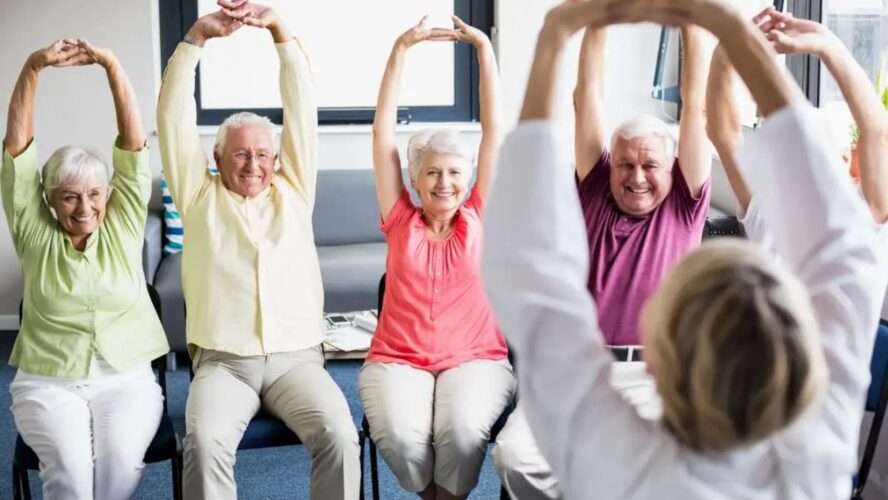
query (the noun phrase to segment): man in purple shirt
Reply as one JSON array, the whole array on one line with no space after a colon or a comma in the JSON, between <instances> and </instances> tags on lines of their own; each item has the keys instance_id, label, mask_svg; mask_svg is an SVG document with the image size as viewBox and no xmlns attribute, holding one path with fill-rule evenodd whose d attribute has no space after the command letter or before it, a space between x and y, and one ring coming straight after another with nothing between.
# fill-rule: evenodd
<instances>
[{"instance_id":1,"label":"man in purple shirt","mask_svg":"<svg viewBox=\"0 0 888 500\"><path fill-rule=\"evenodd\" d=\"M669 269L687 252L700 244L709 202L712 155L706 133L705 92L711 46L704 37L710 36L700 29L684 28L682 32L683 52L681 83L681 118L677 143L668 126L659 119L645 115L629 120L613 133L609 148L605 147L602 122L602 72L605 35L604 29L586 30L581 49L578 80L575 92L576 134L576 170L578 189L586 223L590 255L590 273L587 285L598 307L600 326L609 345L622 346L640 344L638 321L642 307Z\"/></svg>"},{"instance_id":2,"label":"man in purple shirt","mask_svg":"<svg viewBox=\"0 0 888 500\"><path fill-rule=\"evenodd\" d=\"M606 32L602 29L587 29L581 47L577 86L574 95L577 188L584 214L590 255L590 271L587 286L596 303L601 332L619 361L640 361L639 319L642 307L671 267L685 254L700 244L710 197L711 150L706 134L705 91L712 45L706 43L708 34L695 27L682 28L683 56L681 83L682 106L678 142L665 122L650 116L640 116L621 125L613 134L609 148L605 146L602 121L603 52ZM523 500L553 500L561 497L556 478L536 446L519 404L498 437L493 456L502 482L512 498ZM624 396L635 404L640 414L652 417L659 412L659 402L654 396L653 383L642 374L630 384L625 384Z\"/></svg>"}]
</instances>

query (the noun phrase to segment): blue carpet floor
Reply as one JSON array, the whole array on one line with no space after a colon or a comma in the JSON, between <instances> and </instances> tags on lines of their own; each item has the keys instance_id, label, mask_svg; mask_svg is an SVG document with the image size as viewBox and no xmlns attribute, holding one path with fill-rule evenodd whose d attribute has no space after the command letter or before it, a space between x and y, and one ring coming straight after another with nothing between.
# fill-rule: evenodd
<instances>
[{"instance_id":1,"label":"blue carpet floor","mask_svg":"<svg viewBox=\"0 0 888 500\"><path fill-rule=\"evenodd\" d=\"M241 500L307 499L309 494L310 460L304 448L299 445L269 449L238 452L235 472ZM14 332L0 332L0 409L0 449L5 450L0 456L0 499L12 498L11 463L16 433L11 413L8 387L16 371L6 364L14 337ZM357 393L357 373L361 363L357 361L329 361L328 369L347 397L354 420L358 426L363 416ZM172 499L170 467L168 463L148 465L134 499L145 500ZM183 421L188 379L188 370L179 370L168 375L169 411L180 433L185 434ZM479 483L469 498L475 500L495 500L499 498L500 483L493 467L492 458L488 456L484 464ZM417 499L415 495L402 490L380 457L380 482L382 499ZM40 500L40 483L36 471L30 475L33 497ZM364 477L366 498L370 499L370 482L369 459L367 459Z\"/></svg>"}]
</instances>

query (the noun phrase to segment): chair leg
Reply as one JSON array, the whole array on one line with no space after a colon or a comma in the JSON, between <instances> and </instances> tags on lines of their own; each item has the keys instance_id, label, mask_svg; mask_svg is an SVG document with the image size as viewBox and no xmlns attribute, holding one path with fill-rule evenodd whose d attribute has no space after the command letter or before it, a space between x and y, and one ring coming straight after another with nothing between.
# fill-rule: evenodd
<instances>
[{"instance_id":1,"label":"chair leg","mask_svg":"<svg viewBox=\"0 0 888 500\"><path fill-rule=\"evenodd\" d=\"M22 467L19 463L14 462L13 467L13 481L14 497L18 500L31 500L31 496L28 471Z\"/></svg>"},{"instance_id":2,"label":"chair leg","mask_svg":"<svg viewBox=\"0 0 888 500\"><path fill-rule=\"evenodd\" d=\"M364 470L365 472L365 443L367 438L362 431L359 431L360 459L359 460L360 468L361 472L360 477L360 486L359 497L361 500L365 500L365 487L364 483L365 477Z\"/></svg>"},{"instance_id":3,"label":"chair leg","mask_svg":"<svg viewBox=\"0 0 888 500\"><path fill-rule=\"evenodd\" d=\"M378 468L378 460L376 447L371 437L368 437L370 444L371 477L372 489L372 496L373 500L380 500Z\"/></svg>"},{"instance_id":4,"label":"chair leg","mask_svg":"<svg viewBox=\"0 0 888 500\"><path fill-rule=\"evenodd\" d=\"M181 480L181 473L182 465L177 455L171 459L171 474L173 494L173 500L182 500L182 493L181 489L182 485Z\"/></svg>"},{"instance_id":5,"label":"chair leg","mask_svg":"<svg viewBox=\"0 0 888 500\"><path fill-rule=\"evenodd\" d=\"M17 463L13 463L12 475L13 497L14 500L21 500L22 498L21 486L19 476L19 468Z\"/></svg>"}]
</instances>

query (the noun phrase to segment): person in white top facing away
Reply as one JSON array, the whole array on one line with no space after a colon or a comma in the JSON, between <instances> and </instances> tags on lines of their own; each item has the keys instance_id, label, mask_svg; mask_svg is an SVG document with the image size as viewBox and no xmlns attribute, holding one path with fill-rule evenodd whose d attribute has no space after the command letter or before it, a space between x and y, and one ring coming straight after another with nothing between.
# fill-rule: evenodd
<instances>
[{"instance_id":1,"label":"person in white top facing away","mask_svg":"<svg viewBox=\"0 0 888 500\"><path fill-rule=\"evenodd\" d=\"M774 58L774 52L760 31L731 6L720 0L591 0L563 2L549 13L539 38L520 121L501 149L501 165L489 204L483 269L494 310L515 353L522 401L530 427L566 498L673 499L780 499L847 498L850 493L873 339L886 278L866 208L849 179L828 166L839 159L814 122L814 112ZM769 258L756 245L740 240L709 242L683 259L644 307L641 320L645 357L663 402L663 418L656 422L644 420L607 382L613 358L603 344L594 304L585 286L588 252L566 135L552 123L555 81L568 37L583 27L646 21L672 25L696 24L717 36L767 121L742 150L738 162L774 233L774 244L782 259Z\"/></svg>"},{"instance_id":2,"label":"person in white top facing away","mask_svg":"<svg viewBox=\"0 0 888 500\"><path fill-rule=\"evenodd\" d=\"M856 146L859 157L859 170L851 162L849 145L843 145L842 161L836 165L855 179L868 206L884 249L888 250L888 165L884 158L888 150L888 116L866 74L840 39L821 23L797 18L769 7L757 15L753 21L765 34L779 53L793 54L804 53L817 55L833 76L848 105L860 132ZM738 202L738 214L748 237L762 244L768 249L772 248L770 232L760 212L758 203L743 179L734 158L742 139L742 129L739 110L733 94L736 76L723 50L714 54L707 93L708 108L712 119L707 122L708 134L720 156L727 177ZM888 320L888 299L883 306L881 317Z\"/></svg>"}]
</instances>

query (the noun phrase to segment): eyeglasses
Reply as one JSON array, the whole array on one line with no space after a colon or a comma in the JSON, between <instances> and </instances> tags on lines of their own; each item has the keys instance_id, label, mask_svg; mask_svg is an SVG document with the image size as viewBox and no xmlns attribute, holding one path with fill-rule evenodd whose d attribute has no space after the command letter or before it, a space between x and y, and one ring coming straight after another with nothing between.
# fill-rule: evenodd
<instances>
[{"instance_id":1,"label":"eyeglasses","mask_svg":"<svg viewBox=\"0 0 888 500\"><path fill-rule=\"evenodd\" d=\"M257 163L264 164L273 161L274 157L272 153L265 151L258 151L254 153L247 151L238 151L232 154L234 159L240 162L246 163L254 159Z\"/></svg>"}]
</instances>

